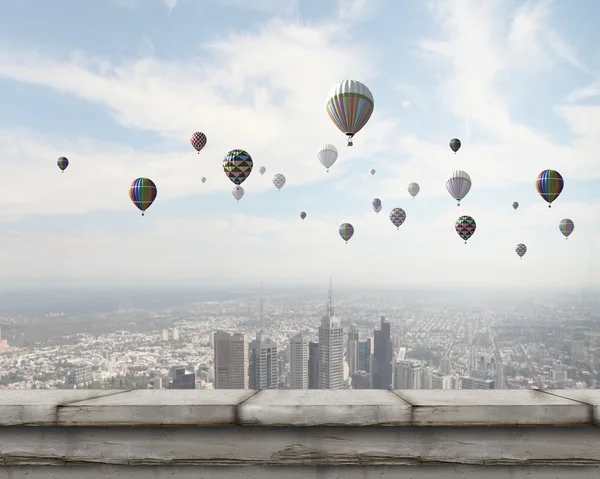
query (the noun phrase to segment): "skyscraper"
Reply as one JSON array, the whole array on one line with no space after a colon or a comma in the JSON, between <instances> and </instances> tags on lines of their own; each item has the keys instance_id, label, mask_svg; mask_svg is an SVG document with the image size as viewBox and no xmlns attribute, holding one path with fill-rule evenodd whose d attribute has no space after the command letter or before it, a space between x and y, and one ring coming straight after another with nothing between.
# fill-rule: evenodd
<instances>
[{"instance_id":1,"label":"skyscraper","mask_svg":"<svg viewBox=\"0 0 600 479\"><path fill-rule=\"evenodd\" d=\"M348 365L349 369L349 374L351 375L358 370L358 353L359 335L358 331L354 325L350 327L348 332L346 348L346 361Z\"/></svg>"},{"instance_id":2,"label":"skyscraper","mask_svg":"<svg viewBox=\"0 0 600 479\"><path fill-rule=\"evenodd\" d=\"M327 310L327 315L323 317L319 329L318 364L318 389L342 389L344 385L343 332L339 322L335 317L333 303L333 292L330 282L329 299Z\"/></svg>"},{"instance_id":3,"label":"skyscraper","mask_svg":"<svg viewBox=\"0 0 600 479\"><path fill-rule=\"evenodd\" d=\"M245 334L239 333L235 333L231 334L223 331L218 331L214 333L214 385L215 389L248 389L248 344Z\"/></svg>"},{"instance_id":4,"label":"skyscraper","mask_svg":"<svg viewBox=\"0 0 600 479\"><path fill-rule=\"evenodd\" d=\"M308 340L301 334L296 334L290 338L289 348L290 356L289 387L292 389L308 389Z\"/></svg>"},{"instance_id":5,"label":"skyscraper","mask_svg":"<svg viewBox=\"0 0 600 479\"><path fill-rule=\"evenodd\" d=\"M379 330L374 330L374 350L371 367L371 377L373 389L392 389L393 373L393 349L392 347L390 323L386 321L386 317L381 315L381 325Z\"/></svg>"},{"instance_id":6,"label":"skyscraper","mask_svg":"<svg viewBox=\"0 0 600 479\"><path fill-rule=\"evenodd\" d=\"M278 383L277 344L269 340L263 341L260 333L258 333L256 339L249 344L249 351L248 355L249 359L248 371L249 375L249 388L257 390L260 389L277 389Z\"/></svg>"},{"instance_id":7,"label":"skyscraper","mask_svg":"<svg viewBox=\"0 0 600 479\"><path fill-rule=\"evenodd\" d=\"M364 371L370 373L370 359L372 351L372 338L368 338L362 341L359 341L358 346L358 363L357 367L359 371Z\"/></svg>"},{"instance_id":8,"label":"skyscraper","mask_svg":"<svg viewBox=\"0 0 600 479\"><path fill-rule=\"evenodd\" d=\"M309 342L308 365L308 389L318 389L319 387L318 383L319 373L319 346L318 342Z\"/></svg>"}]
</instances>

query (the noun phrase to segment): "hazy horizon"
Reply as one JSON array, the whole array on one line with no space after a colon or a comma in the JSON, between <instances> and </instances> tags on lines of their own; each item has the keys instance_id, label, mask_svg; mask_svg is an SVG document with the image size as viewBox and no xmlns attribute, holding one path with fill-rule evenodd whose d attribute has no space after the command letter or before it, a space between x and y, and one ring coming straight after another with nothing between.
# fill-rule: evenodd
<instances>
[{"instance_id":1,"label":"hazy horizon","mask_svg":"<svg viewBox=\"0 0 600 479\"><path fill-rule=\"evenodd\" d=\"M80 286L86 288L155 288L208 287L257 288L261 278L271 287L327 289L330 276L336 289L408 288L470 292L536 291L587 294L600 288L600 105L599 61L595 51L600 5L541 1L457 0L418 2L403 0L253 1L114 0L87 4L57 0L47 9L30 0L6 4L0 21L0 158L3 174L0 195L0 284L4 290ZM326 114L325 103L332 86L345 79L359 80L369 87L376 103L373 116L350 147ZM254 158L254 170L243 186L246 193L239 203L230 195L233 185L225 176L220 162L229 150L243 148ZM159 188L156 200L143 218L128 198L129 185L137 177L150 177ZM565 179L565 188L550 210L535 190L536 176L544 169L557 169ZM445 178L456 168L469 172L474 186L458 208L445 189ZM466 246L455 232L454 221L464 214L474 216L478 228ZM335 144L340 157L327 174L315 153L325 143ZM407 220L397 231L387 216L394 206L406 209ZM190 135L204 131L209 141L199 155L190 144ZM567 242L557 227L562 218L572 218L576 227ZM337 230L344 221L354 224L355 236L345 245ZM276 172L286 175L287 184L278 192L271 182ZM413 200L406 186L415 180L422 190ZM370 203L375 196L383 201L381 214L374 214ZM455 136L463 145L456 155L447 144ZM55 163L60 155L70 159L63 174ZM529 249L521 260L514 251L519 242Z\"/></svg>"}]
</instances>

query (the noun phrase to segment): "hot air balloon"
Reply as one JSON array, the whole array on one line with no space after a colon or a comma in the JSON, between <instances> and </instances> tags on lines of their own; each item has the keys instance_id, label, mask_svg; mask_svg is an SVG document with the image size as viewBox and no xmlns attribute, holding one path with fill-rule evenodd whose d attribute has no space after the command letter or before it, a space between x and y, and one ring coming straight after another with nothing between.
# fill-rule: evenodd
<instances>
[{"instance_id":1,"label":"hot air balloon","mask_svg":"<svg viewBox=\"0 0 600 479\"><path fill-rule=\"evenodd\" d=\"M329 172L329 168L335 163L338 157L338 152L334 145L326 144L317 151L317 156L321 164L326 168L326 172Z\"/></svg>"},{"instance_id":2,"label":"hot air balloon","mask_svg":"<svg viewBox=\"0 0 600 479\"><path fill-rule=\"evenodd\" d=\"M347 223L344 223L340 225L339 229L339 233L342 238L346 243L350 240L354 233L354 228L351 224Z\"/></svg>"},{"instance_id":3,"label":"hot air balloon","mask_svg":"<svg viewBox=\"0 0 600 479\"><path fill-rule=\"evenodd\" d=\"M201 180L202 183L205 183L206 181L206 177L202 177Z\"/></svg>"},{"instance_id":4,"label":"hot air balloon","mask_svg":"<svg viewBox=\"0 0 600 479\"><path fill-rule=\"evenodd\" d=\"M563 178L559 172L555 170L543 170L538 176L536 182L536 188L541 197L548 203L548 207L550 208L553 201L556 200L563 190L564 184Z\"/></svg>"},{"instance_id":5,"label":"hot air balloon","mask_svg":"<svg viewBox=\"0 0 600 479\"><path fill-rule=\"evenodd\" d=\"M517 202L513 202L512 205L513 209L516 210L518 209L519 205L519 203Z\"/></svg>"},{"instance_id":6,"label":"hot air balloon","mask_svg":"<svg viewBox=\"0 0 600 479\"><path fill-rule=\"evenodd\" d=\"M69 163L68 159L65 157L61 157L57 160L57 164L60 170L64 173L64 170L68 167Z\"/></svg>"},{"instance_id":7,"label":"hot air balloon","mask_svg":"<svg viewBox=\"0 0 600 479\"><path fill-rule=\"evenodd\" d=\"M253 168L253 162L251 156L244 150L237 149L229 152L225 157L222 163L223 168L227 177L236 185L240 186L249 176Z\"/></svg>"},{"instance_id":8,"label":"hot air balloon","mask_svg":"<svg viewBox=\"0 0 600 479\"><path fill-rule=\"evenodd\" d=\"M365 85L360 82L352 80L345 80L333 87L329 94L329 98L326 106L329 116L339 130L348 136L348 146L353 146L352 137L363 128L370 118L374 109L374 102L373 97L370 91Z\"/></svg>"},{"instance_id":9,"label":"hot air balloon","mask_svg":"<svg viewBox=\"0 0 600 479\"><path fill-rule=\"evenodd\" d=\"M446 187L448 191L453 198L457 200L457 205L460 206L460 201L467 195L471 188L472 182L470 176L465 172L461 170L455 170L448 179L446 183Z\"/></svg>"},{"instance_id":10,"label":"hot air balloon","mask_svg":"<svg viewBox=\"0 0 600 479\"><path fill-rule=\"evenodd\" d=\"M381 211L382 207L382 203L380 199L378 198L374 198L372 201L372 205L374 210L377 214Z\"/></svg>"},{"instance_id":11,"label":"hot air balloon","mask_svg":"<svg viewBox=\"0 0 600 479\"><path fill-rule=\"evenodd\" d=\"M262 165L259 169L259 173L262 175L264 175L265 171L266 173L266 168L263 166Z\"/></svg>"},{"instance_id":12,"label":"hot air balloon","mask_svg":"<svg viewBox=\"0 0 600 479\"><path fill-rule=\"evenodd\" d=\"M307 216L306 212L302 211L300 214L301 219L304 220L306 217Z\"/></svg>"},{"instance_id":13,"label":"hot air balloon","mask_svg":"<svg viewBox=\"0 0 600 479\"><path fill-rule=\"evenodd\" d=\"M399 229L399 225L400 227L404 222L406 218L406 214L404 210L401 208L394 208L391 212L389 217L390 217L391 222Z\"/></svg>"},{"instance_id":14,"label":"hot air balloon","mask_svg":"<svg viewBox=\"0 0 600 479\"><path fill-rule=\"evenodd\" d=\"M450 140L449 145L453 152L456 154L456 152L460 149L461 145L461 141L459 139L455 138L454 138Z\"/></svg>"},{"instance_id":15,"label":"hot air balloon","mask_svg":"<svg viewBox=\"0 0 600 479\"><path fill-rule=\"evenodd\" d=\"M190 141L193 147L198 153L203 149L207 142L207 138L205 134L200 132L195 132L191 137Z\"/></svg>"},{"instance_id":16,"label":"hot air balloon","mask_svg":"<svg viewBox=\"0 0 600 479\"><path fill-rule=\"evenodd\" d=\"M232 194L235 199L239 202L239 201L244 195L244 189L240 186L234 186L232 190Z\"/></svg>"},{"instance_id":17,"label":"hot air balloon","mask_svg":"<svg viewBox=\"0 0 600 479\"><path fill-rule=\"evenodd\" d=\"M569 236L570 236L574 229L574 224L572 220L570 219L563 219L559 224L559 228L561 232L565 237L567 240Z\"/></svg>"},{"instance_id":18,"label":"hot air balloon","mask_svg":"<svg viewBox=\"0 0 600 479\"><path fill-rule=\"evenodd\" d=\"M524 244L521 243L516 246L515 250L518 256L521 258L526 254L527 250L527 248L525 244Z\"/></svg>"},{"instance_id":19,"label":"hot air balloon","mask_svg":"<svg viewBox=\"0 0 600 479\"><path fill-rule=\"evenodd\" d=\"M284 186L286 182L286 177L282 174L276 174L273 179L272 181L275 187L279 190Z\"/></svg>"},{"instance_id":20,"label":"hot air balloon","mask_svg":"<svg viewBox=\"0 0 600 479\"><path fill-rule=\"evenodd\" d=\"M413 197L413 199L417 196L420 190L420 186L417 183L413 182L408 185L408 190L409 194Z\"/></svg>"},{"instance_id":21,"label":"hot air balloon","mask_svg":"<svg viewBox=\"0 0 600 479\"><path fill-rule=\"evenodd\" d=\"M476 229L476 222L472 217L468 216L462 216L458 218L455 224L455 229L458 234L465 242L467 244L468 239L473 235Z\"/></svg>"},{"instance_id":22,"label":"hot air balloon","mask_svg":"<svg viewBox=\"0 0 600 479\"><path fill-rule=\"evenodd\" d=\"M370 171L371 175L373 175L377 172L376 171L375 169L371 169Z\"/></svg>"},{"instance_id":23,"label":"hot air balloon","mask_svg":"<svg viewBox=\"0 0 600 479\"><path fill-rule=\"evenodd\" d=\"M142 211L142 216L144 216L144 212L152 205L157 195L157 188L154 182L148 178L142 178L144 177L135 179L132 183L129 190L129 195L131 200L137 208Z\"/></svg>"}]
</instances>

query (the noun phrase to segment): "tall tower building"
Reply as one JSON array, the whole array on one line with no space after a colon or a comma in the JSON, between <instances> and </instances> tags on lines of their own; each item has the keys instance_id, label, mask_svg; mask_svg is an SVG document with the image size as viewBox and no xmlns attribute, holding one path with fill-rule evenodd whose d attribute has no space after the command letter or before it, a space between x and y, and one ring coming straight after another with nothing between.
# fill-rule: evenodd
<instances>
[{"instance_id":1,"label":"tall tower building","mask_svg":"<svg viewBox=\"0 0 600 479\"><path fill-rule=\"evenodd\" d=\"M368 338L362 341L359 341L358 346L358 362L357 367L359 371L364 371L370 373L370 359L372 352L372 338Z\"/></svg>"},{"instance_id":2,"label":"tall tower building","mask_svg":"<svg viewBox=\"0 0 600 479\"><path fill-rule=\"evenodd\" d=\"M260 333L258 333L256 339L250 343L248 356L249 358L248 372L249 376L249 388L257 390L262 389L277 389L278 383L277 344L269 340L263 341Z\"/></svg>"},{"instance_id":3,"label":"tall tower building","mask_svg":"<svg viewBox=\"0 0 600 479\"><path fill-rule=\"evenodd\" d=\"M358 370L358 353L359 335L358 331L354 325L350 327L348 332L346 348L346 361L348 365L349 369L349 374L351 375Z\"/></svg>"},{"instance_id":4,"label":"tall tower building","mask_svg":"<svg viewBox=\"0 0 600 479\"><path fill-rule=\"evenodd\" d=\"M239 333L235 333L231 334L223 331L218 331L214 333L214 389L248 389L248 344L245 334Z\"/></svg>"},{"instance_id":5,"label":"tall tower building","mask_svg":"<svg viewBox=\"0 0 600 479\"><path fill-rule=\"evenodd\" d=\"M308 363L308 389L319 389L318 377L319 378L319 342L309 342Z\"/></svg>"},{"instance_id":6,"label":"tall tower building","mask_svg":"<svg viewBox=\"0 0 600 479\"><path fill-rule=\"evenodd\" d=\"M386 317L381 315L381 325L379 330L374 330L374 349L371 367L371 377L373 389L392 389L393 375L393 349L392 345L390 323L386 321Z\"/></svg>"},{"instance_id":7,"label":"tall tower building","mask_svg":"<svg viewBox=\"0 0 600 479\"><path fill-rule=\"evenodd\" d=\"M289 385L290 389L308 389L308 340L301 334L296 334L290 338L289 346L290 358Z\"/></svg>"},{"instance_id":8,"label":"tall tower building","mask_svg":"<svg viewBox=\"0 0 600 479\"><path fill-rule=\"evenodd\" d=\"M319 330L318 363L318 389L342 389L344 385L344 369L343 346L343 330L334 314L333 299L333 292L330 280L329 300L327 310L327 315L322 318Z\"/></svg>"}]
</instances>

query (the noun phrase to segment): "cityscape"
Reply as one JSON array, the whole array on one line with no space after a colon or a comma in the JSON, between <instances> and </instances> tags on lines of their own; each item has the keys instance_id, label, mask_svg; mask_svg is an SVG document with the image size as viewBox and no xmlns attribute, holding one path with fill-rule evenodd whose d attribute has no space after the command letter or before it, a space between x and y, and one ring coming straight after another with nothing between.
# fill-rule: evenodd
<instances>
[{"instance_id":1,"label":"cityscape","mask_svg":"<svg viewBox=\"0 0 600 479\"><path fill-rule=\"evenodd\" d=\"M71 301L72 312L60 310L60 300L48 303L29 298L28 314L15 314L16 307L3 307L0 334L0 388L9 389L536 389L579 389L600 387L600 310L595 299L555 294L528 299L526 294L465 295L443 293L335 291L333 283L319 291L266 292L261 282L260 290L235 293L221 292L198 294L202 301L170 295L170 300L155 295L151 306L140 306L145 299L120 300L128 306L87 298L87 308Z\"/></svg>"}]
</instances>

